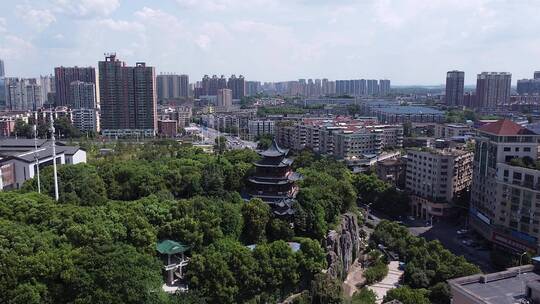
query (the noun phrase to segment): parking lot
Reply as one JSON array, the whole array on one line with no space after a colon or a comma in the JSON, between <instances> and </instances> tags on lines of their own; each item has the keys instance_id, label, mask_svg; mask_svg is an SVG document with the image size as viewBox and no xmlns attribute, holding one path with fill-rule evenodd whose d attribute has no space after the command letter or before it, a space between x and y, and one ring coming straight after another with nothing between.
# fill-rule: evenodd
<instances>
[{"instance_id":1,"label":"parking lot","mask_svg":"<svg viewBox=\"0 0 540 304\"><path fill-rule=\"evenodd\" d=\"M403 225L407 226L412 235L423 237L429 241L434 240L440 241L445 248L457 255L462 255L470 262L480 267L483 272L494 272L495 270L492 266L490 260L490 252L483 240L472 232L468 231L459 234L457 230L463 230L464 226L457 222L435 222L432 227L429 222L408 217L402 220ZM370 222L376 225L380 219L385 218L385 216L375 211L370 214Z\"/></svg>"},{"instance_id":2,"label":"parking lot","mask_svg":"<svg viewBox=\"0 0 540 304\"><path fill-rule=\"evenodd\" d=\"M466 230L461 224L450 222L442 222L434 223L433 226L427 226L425 222L416 220L412 221L408 219L404 223L412 234L426 238L428 240L439 240L443 246L455 254L464 256L468 261L477 265L481 268L483 272L491 272L495 271L491 265L490 260L490 252L484 241L472 232Z\"/></svg>"}]
</instances>

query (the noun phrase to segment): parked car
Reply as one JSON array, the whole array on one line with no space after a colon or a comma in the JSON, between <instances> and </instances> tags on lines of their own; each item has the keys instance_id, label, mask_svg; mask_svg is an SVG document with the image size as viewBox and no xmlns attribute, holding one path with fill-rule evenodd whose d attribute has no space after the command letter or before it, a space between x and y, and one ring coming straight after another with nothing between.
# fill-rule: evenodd
<instances>
[{"instance_id":1,"label":"parked car","mask_svg":"<svg viewBox=\"0 0 540 304\"><path fill-rule=\"evenodd\" d=\"M407 219L411 221L414 221L415 219L415 217L413 216L408 216Z\"/></svg>"},{"instance_id":2,"label":"parked car","mask_svg":"<svg viewBox=\"0 0 540 304\"><path fill-rule=\"evenodd\" d=\"M466 229L461 229L457 231L457 234L460 235L467 234L468 232L468 230Z\"/></svg>"}]
</instances>

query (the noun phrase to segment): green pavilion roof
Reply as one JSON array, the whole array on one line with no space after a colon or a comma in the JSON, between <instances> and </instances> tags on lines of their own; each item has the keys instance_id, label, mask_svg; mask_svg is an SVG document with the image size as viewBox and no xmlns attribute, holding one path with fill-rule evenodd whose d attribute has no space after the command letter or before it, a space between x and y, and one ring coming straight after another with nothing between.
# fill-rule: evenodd
<instances>
[{"instance_id":1,"label":"green pavilion roof","mask_svg":"<svg viewBox=\"0 0 540 304\"><path fill-rule=\"evenodd\" d=\"M173 254L182 253L188 250L190 247L188 246L172 240L164 240L160 242L159 242L156 247L157 251L161 253L162 254L167 254L171 255Z\"/></svg>"}]
</instances>

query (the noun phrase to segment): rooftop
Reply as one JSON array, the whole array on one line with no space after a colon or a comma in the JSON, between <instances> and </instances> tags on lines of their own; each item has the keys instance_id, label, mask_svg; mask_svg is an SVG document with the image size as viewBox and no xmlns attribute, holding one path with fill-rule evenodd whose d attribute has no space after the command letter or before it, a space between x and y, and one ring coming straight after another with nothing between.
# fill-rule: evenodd
<instances>
[{"instance_id":1,"label":"rooftop","mask_svg":"<svg viewBox=\"0 0 540 304\"><path fill-rule=\"evenodd\" d=\"M482 275L482 274L475 275L449 280L448 282L453 290L455 289L467 294L475 299L479 303L501 304L516 303L521 299L526 297L524 285L537 284L540 280L540 275L534 271L534 266L530 265L511 268L505 271ZM518 277L519 270L521 273Z\"/></svg>"},{"instance_id":2,"label":"rooftop","mask_svg":"<svg viewBox=\"0 0 540 304\"><path fill-rule=\"evenodd\" d=\"M507 119L502 119L504 120L499 120L495 122L485 124L480 127L479 131L496 135L502 136L525 135L536 135L536 133L512 121Z\"/></svg>"}]
</instances>

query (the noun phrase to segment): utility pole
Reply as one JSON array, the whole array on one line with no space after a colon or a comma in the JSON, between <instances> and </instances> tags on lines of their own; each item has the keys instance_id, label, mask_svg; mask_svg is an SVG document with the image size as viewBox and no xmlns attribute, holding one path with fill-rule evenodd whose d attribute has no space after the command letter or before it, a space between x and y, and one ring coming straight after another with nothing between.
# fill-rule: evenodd
<instances>
[{"instance_id":1,"label":"utility pole","mask_svg":"<svg viewBox=\"0 0 540 304\"><path fill-rule=\"evenodd\" d=\"M57 171L56 156L55 137L55 133L54 122L53 113L51 112L50 118L50 122L51 138L52 142L53 162L54 183L55 191L55 200L58 201L59 199L58 182Z\"/></svg>"},{"instance_id":2,"label":"utility pole","mask_svg":"<svg viewBox=\"0 0 540 304\"><path fill-rule=\"evenodd\" d=\"M35 148L34 155L36 163L37 184L38 189L38 193L41 193L40 177L39 164L39 153L37 150L37 118L33 127L34 131L34 144Z\"/></svg>"}]
</instances>

